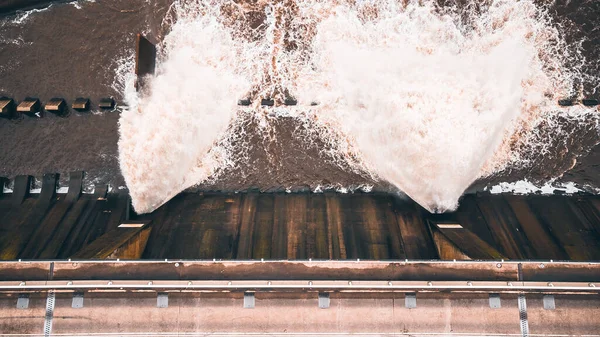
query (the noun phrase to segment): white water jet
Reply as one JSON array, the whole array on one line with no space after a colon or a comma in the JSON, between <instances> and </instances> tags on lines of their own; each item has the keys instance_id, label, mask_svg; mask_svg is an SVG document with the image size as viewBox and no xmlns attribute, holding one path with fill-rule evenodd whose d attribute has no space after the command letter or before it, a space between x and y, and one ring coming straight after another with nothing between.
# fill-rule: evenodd
<instances>
[{"instance_id":1,"label":"white water jet","mask_svg":"<svg viewBox=\"0 0 600 337\"><path fill-rule=\"evenodd\" d=\"M529 124L545 113L556 109L556 98L569 93L573 74L563 71L548 71L548 65L562 64L565 55L552 47L561 42L555 29L551 27L531 1L494 1L488 10L475 16L471 27L464 27L457 14L440 15L431 2L422 4L414 2L402 8L380 7L375 19L360 19L360 8L340 6L331 11L331 15L319 23L313 45L310 67L298 77L297 91L301 100L320 102L319 115L330 126L342 130L370 170L381 178L389 181L430 211L454 210L462 193L475 180L502 168L514 159L513 137L525 139Z\"/></svg>"},{"instance_id":2,"label":"white water jet","mask_svg":"<svg viewBox=\"0 0 600 337\"><path fill-rule=\"evenodd\" d=\"M137 213L145 213L154 210L184 189L206 179L225 160L219 151L211 151L212 146L226 130L236 111L237 99L249 89L249 81L237 72L236 66L239 62L234 41L225 27L210 16L201 16L196 18L179 20L163 43L167 54L151 83L147 96L138 97L130 84L127 90L127 98L130 108L122 113L120 121L119 159L122 172L131 194L133 205Z\"/></svg>"},{"instance_id":3,"label":"white water jet","mask_svg":"<svg viewBox=\"0 0 600 337\"><path fill-rule=\"evenodd\" d=\"M555 99L569 95L574 79L580 76L579 68L565 69L565 64L573 55L543 10L530 1L494 0L480 11L465 6L467 14L450 7L442 11L431 1L414 1L404 4L393 1L360 1L355 4L313 0L287 0L272 4L262 1L265 17L262 28L250 29L238 19L245 16L246 5L222 1L175 1L172 28L162 45L163 59L146 95L138 97L130 84L125 92L130 108L121 117L119 149L121 168L131 194L135 210L140 213L152 211L185 188L204 181L225 165L233 165L224 139L235 139L227 125L235 121L237 99L253 91L255 98L266 97L283 87L299 100L300 106L289 110L291 115L315 126L313 136L338 151L331 156L341 166L360 171L366 168L370 174L390 182L430 211L453 210L463 192L473 181L507 167L515 167L525 160L523 153L545 145L537 143L536 127L543 121L551 121L560 115ZM594 118L585 108L575 107L583 118ZM286 39L294 43L296 48L286 48Z\"/></svg>"}]
</instances>

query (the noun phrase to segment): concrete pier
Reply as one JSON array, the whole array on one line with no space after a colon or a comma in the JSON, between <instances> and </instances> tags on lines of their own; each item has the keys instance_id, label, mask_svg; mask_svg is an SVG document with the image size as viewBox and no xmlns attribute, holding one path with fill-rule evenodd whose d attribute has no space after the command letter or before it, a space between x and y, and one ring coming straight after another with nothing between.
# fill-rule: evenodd
<instances>
[{"instance_id":1,"label":"concrete pier","mask_svg":"<svg viewBox=\"0 0 600 337\"><path fill-rule=\"evenodd\" d=\"M155 71L156 63L156 57L157 55L156 46L147 39L147 38L140 34L137 34L136 39L136 63L135 67L136 81L135 85L137 91L142 90L145 84L145 79L147 76L154 75Z\"/></svg>"}]
</instances>

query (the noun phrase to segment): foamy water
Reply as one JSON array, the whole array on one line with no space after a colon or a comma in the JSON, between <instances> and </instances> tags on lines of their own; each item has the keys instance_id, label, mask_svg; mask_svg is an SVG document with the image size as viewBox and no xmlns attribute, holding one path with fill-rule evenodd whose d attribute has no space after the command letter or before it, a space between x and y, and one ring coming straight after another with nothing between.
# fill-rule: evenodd
<instances>
[{"instance_id":1,"label":"foamy water","mask_svg":"<svg viewBox=\"0 0 600 337\"><path fill-rule=\"evenodd\" d=\"M40 9L34 9L23 11L17 11L17 15L16 16L11 22L13 24L17 24L17 25L25 23L31 15L49 10L52 6L52 4Z\"/></svg>"},{"instance_id":2,"label":"foamy water","mask_svg":"<svg viewBox=\"0 0 600 337\"><path fill-rule=\"evenodd\" d=\"M217 150L211 151L213 144L225 132L235 112L237 99L249 88L248 79L234 71L238 61L234 40L214 17L205 16L192 20L180 19L164 42L168 55L160 65L158 74L153 80L147 96L127 95L131 109L122 113L120 121L120 138L119 143L120 165L132 198L136 211L143 213L153 210L182 190L209 177L221 163Z\"/></svg>"},{"instance_id":3,"label":"foamy water","mask_svg":"<svg viewBox=\"0 0 600 337\"><path fill-rule=\"evenodd\" d=\"M156 76L145 93L138 95L133 89L131 75L125 90L130 109L122 114L119 141L120 164L137 212L145 213L153 210L184 189L213 177L225 166L234 166L247 157L230 151L239 134L233 134L250 114L261 121L261 131L268 136L270 110L257 106L261 98L270 97L281 103L287 94L299 99L299 107L287 108L279 105L277 115L295 116L311 128L301 136L317 139L340 166L390 182L430 211L453 210L465 189L478 178L528 162L528 153L543 150L546 143L537 131L541 123L550 124L559 117L569 116L597 126L598 113L582 106L559 110L555 100L571 95L574 80L581 76L578 67L565 68L566 61L576 65L581 64L576 51L565 46L560 34L541 9L529 1L493 1L490 7L479 12L467 6L462 12L448 8L441 11L431 2L400 4L390 1L361 1L354 5L308 0L249 5L202 1L175 2L167 21L172 27L161 46L162 57ZM236 105L237 99L253 98L254 108L242 113ZM246 15L263 15L261 26L249 27Z\"/></svg>"},{"instance_id":4,"label":"foamy water","mask_svg":"<svg viewBox=\"0 0 600 337\"><path fill-rule=\"evenodd\" d=\"M510 183L504 182L493 186L488 190L493 194L509 193L516 194L529 194L533 193L548 194L553 194L558 191L568 194L574 194L582 191L573 182L559 184L558 186L554 185L552 181L548 182L541 186L537 186L526 179Z\"/></svg>"}]
</instances>

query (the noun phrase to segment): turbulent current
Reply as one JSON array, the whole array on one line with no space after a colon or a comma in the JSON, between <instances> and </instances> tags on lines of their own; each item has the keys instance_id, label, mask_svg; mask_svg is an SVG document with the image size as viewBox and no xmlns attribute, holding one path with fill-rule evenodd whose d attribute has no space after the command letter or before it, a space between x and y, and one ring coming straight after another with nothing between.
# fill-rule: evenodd
<instances>
[{"instance_id":1,"label":"turbulent current","mask_svg":"<svg viewBox=\"0 0 600 337\"><path fill-rule=\"evenodd\" d=\"M586 123L598 134L598 111L580 106L559 109L556 100L577 95L577 83L581 80L584 61L575 44L566 45L561 28L551 21L546 9L530 1L499 0L440 6L436 1L294 1L236 3L228 1L175 1L163 23L171 28L159 45L160 56L156 74L141 92L134 91L132 73L124 90L129 107L120 118L119 162L137 213L152 211L186 188L218 177L224 169L249 160L244 150L256 146L272 147L278 140L273 126L281 120L292 118L301 126L295 136L317 145L319 153L343 169L376 180L387 181L433 213L455 209L463 192L477 179L500 171L525 165L548 150L554 140L567 137L575 129L565 129L562 120ZM262 136L261 144L241 143L247 126L252 124ZM261 107L263 97L275 100L275 107ZM238 107L238 99L251 99L251 107ZM286 107L284 101L293 98L299 104Z\"/></svg>"}]
</instances>

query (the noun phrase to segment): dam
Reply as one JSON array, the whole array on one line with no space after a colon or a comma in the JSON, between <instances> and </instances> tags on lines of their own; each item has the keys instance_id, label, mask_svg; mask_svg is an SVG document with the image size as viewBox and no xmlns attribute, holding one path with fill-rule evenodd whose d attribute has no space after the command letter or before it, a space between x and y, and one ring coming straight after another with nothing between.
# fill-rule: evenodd
<instances>
[{"instance_id":1,"label":"dam","mask_svg":"<svg viewBox=\"0 0 600 337\"><path fill-rule=\"evenodd\" d=\"M127 191L107 191L107 186L97 186L93 194L81 194L82 172L73 172L67 193L56 193L57 174L46 175L39 195L28 193L30 177L18 176L14 191L2 197L3 221L2 249L0 255L4 260L85 258L90 259L120 258L124 259L275 260L405 260L459 259L478 260L551 260L594 261L600 259L600 198L591 195L565 196L467 195L454 213L431 214L412 201L381 193L264 193L254 192L232 193L182 193L150 214L136 215L131 209Z\"/></svg>"},{"instance_id":2,"label":"dam","mask_svg":"<svg viewBox=\"0 0 600 337\"><path fill-rule=\"evenodd\" d=\"M44 175L40 194L30 194L31 177L17 176L12 193L1 195L0 288L3 332L37 336L50 320L53 334L82 335L90 333L129 335L172 335L173 331L220 335L212 331L243 335L257 333L292 335L314 332L315 324L320 333L396 334L399 326L413 334L447 334L447 319L455 333L468 335L485 331L503 335L524 334L595 334L597 326L593 318L584 319L598 311L600 210L600 198L592 195L564 196L521 196L480 194L465 196L456 212L433 215L411 201L387 194L367 193L182 193L152 213L137 216L132 210L127 192L96 185L94 194L81 194L83 172L71 172L67 191L56 192L57 174ZM297 313L304 316L303 323L292 319ZM228 325L216 315L227 315ZM94 323L80 325L82 318ZM360 315L361 324L351 324ZM433 314L442 318L427 318Z\"/></svg>"},{"instance_id":3,"label":"dam","mask_svg":"<svg viewBox=\"0 0 600 337\"><path fill-rule=\"evenodd\" d=\"M328 4L318 1L216 1L155 0L57 1L15 0L0 4L0 169L0 336L600 336L600 207L598 158L600 138L598 82L600 33L590 29L600 18L598 3L583 0L547 5L534 1L494 0L489 8L470 2L451 4L441 1ZM63 44L46 55L39 50Z\"/></svg>"}]
</instances>

